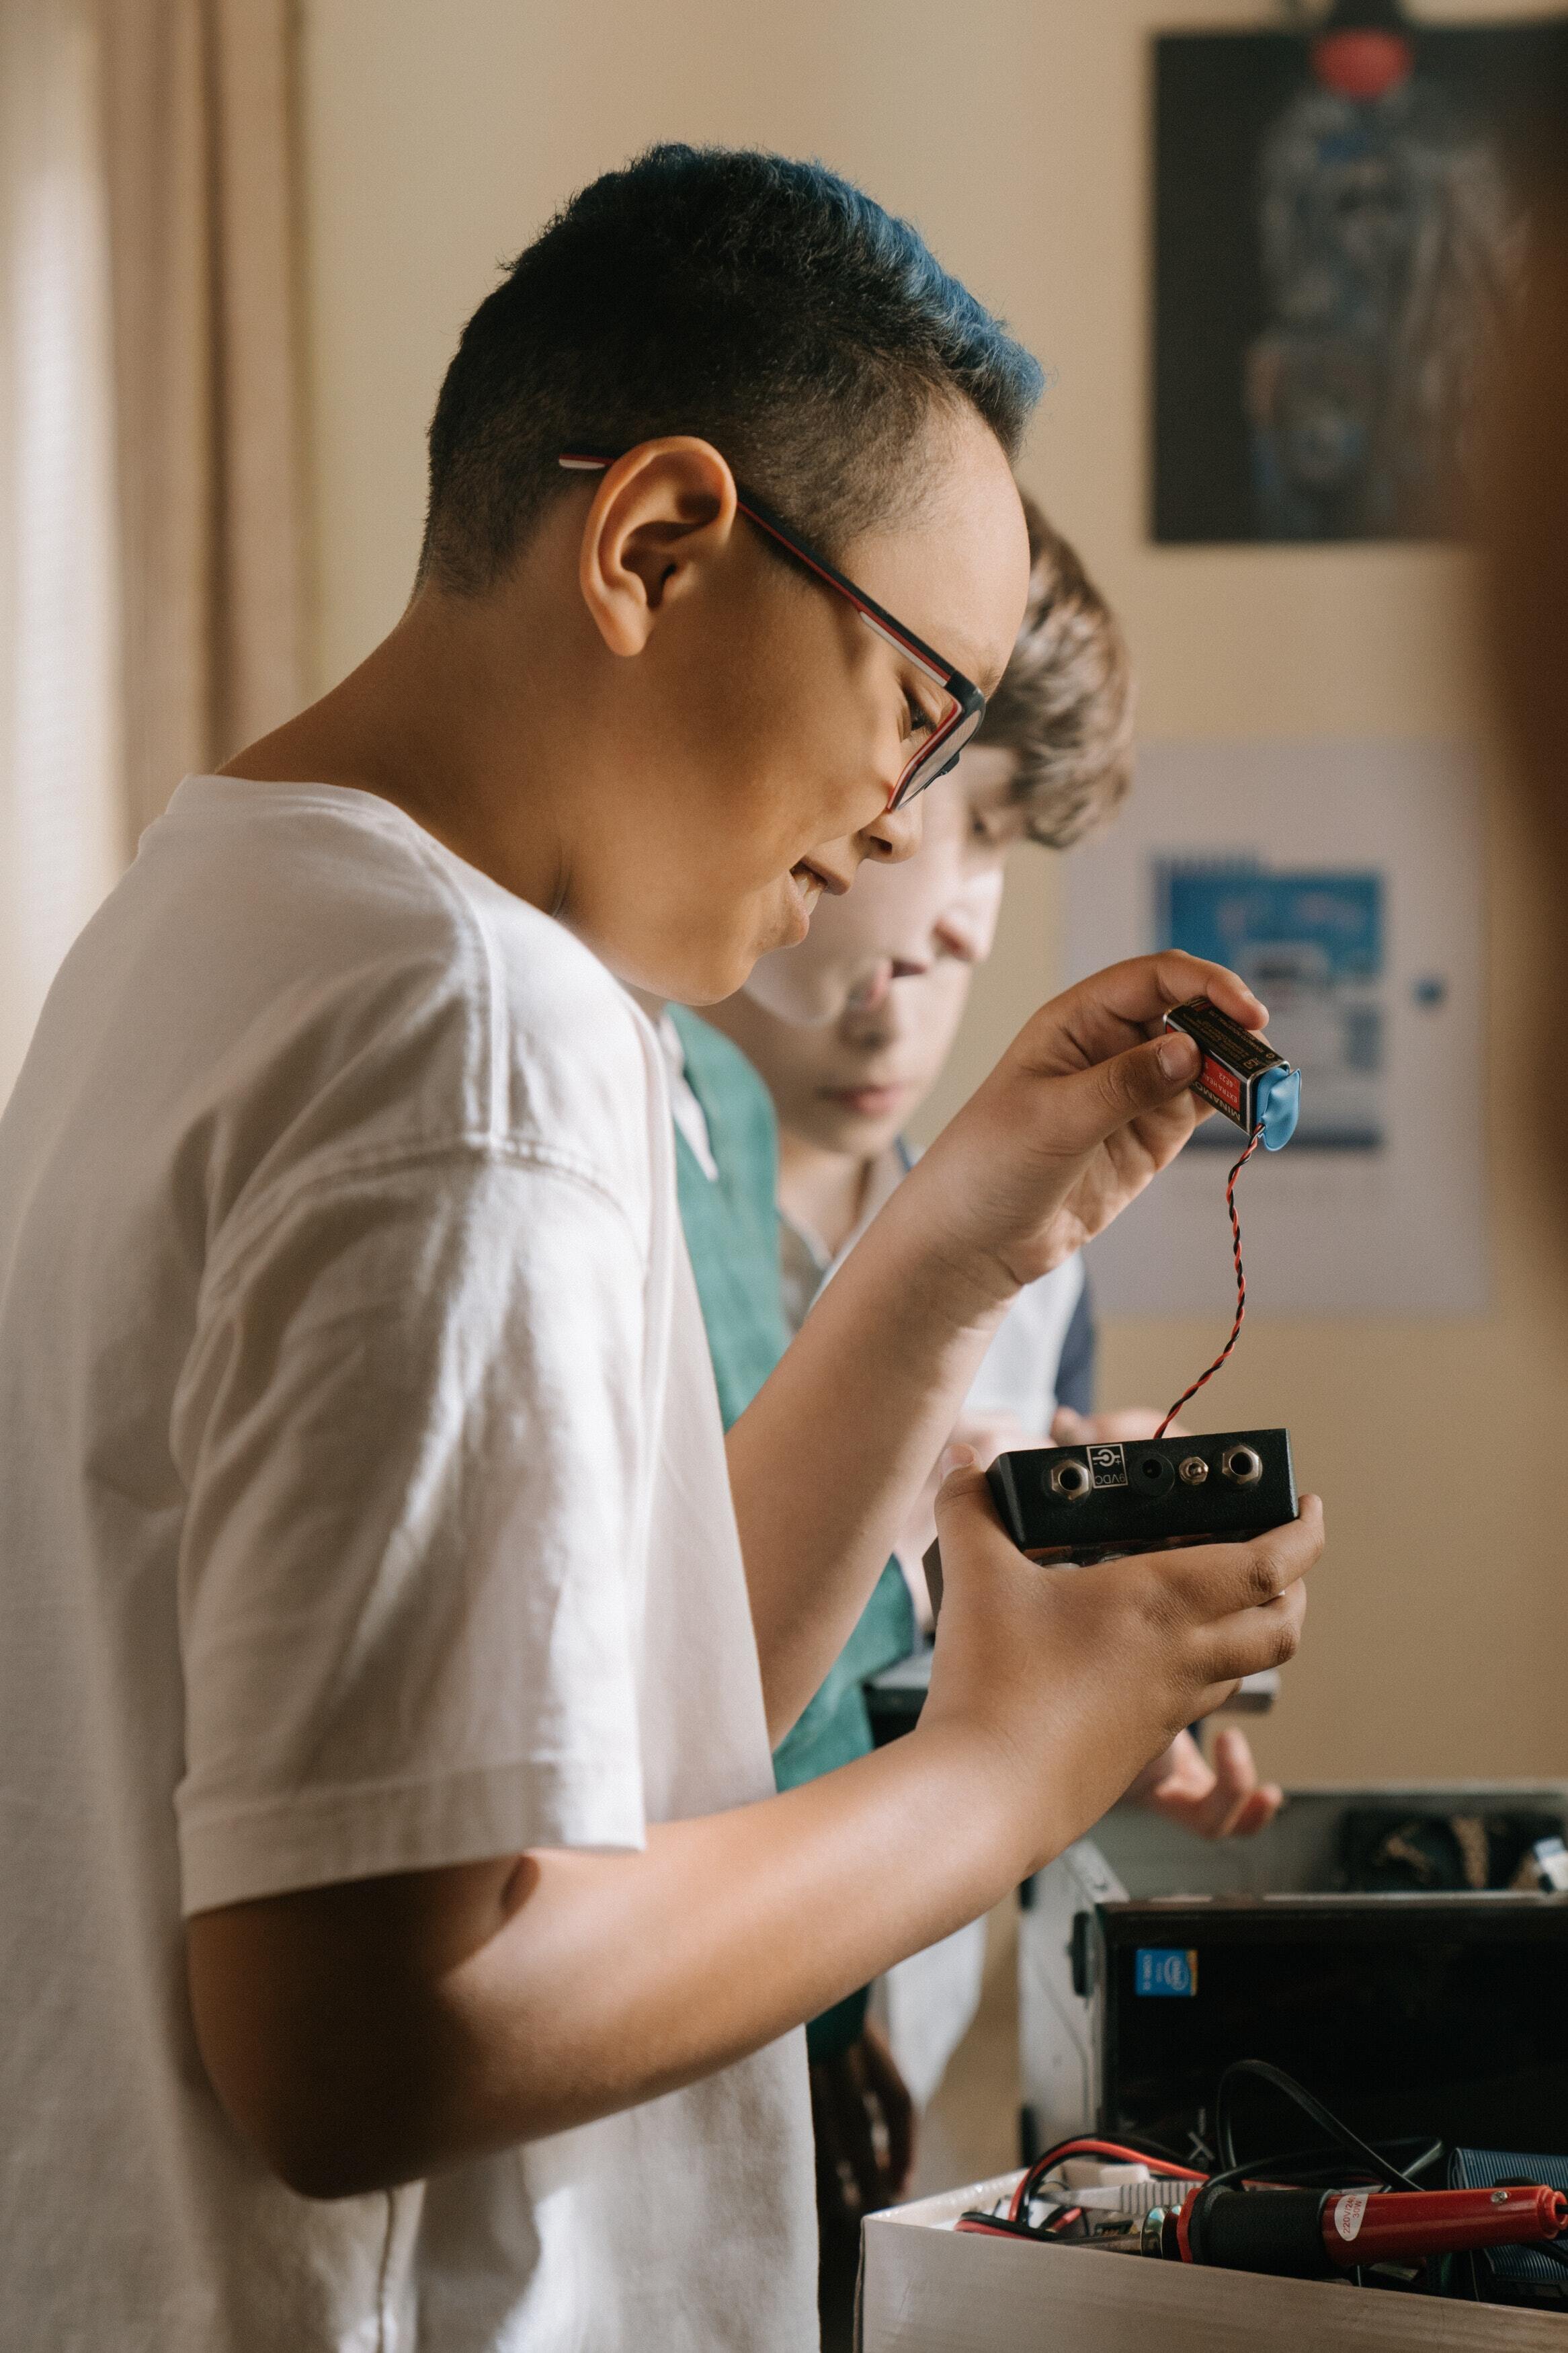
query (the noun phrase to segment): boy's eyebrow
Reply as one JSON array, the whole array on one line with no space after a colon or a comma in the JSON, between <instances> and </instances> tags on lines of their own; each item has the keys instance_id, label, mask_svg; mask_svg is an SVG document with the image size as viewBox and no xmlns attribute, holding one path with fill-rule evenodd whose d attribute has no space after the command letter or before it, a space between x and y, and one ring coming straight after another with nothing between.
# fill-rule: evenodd
<instances>
[{"instance_id":1,"label":"boy's eyebrow","mask_svg":"<svg viewBox=\"0 0 1568 2353\"><path fill-rule=\"evenodd\" d=\"M961 634L953 641L956 649L953 658L962 672L974 682L988 700L1000 683L1006 666L1006 657L998 664L986 660L976 643L963 640Z\"/></svg>"},{"instance_id":2,"label":"boy's eyebrow","mask_svg":"<svg viewBox=\"0 0 1568 2353\"><path fill-rule=\"evenodd\" d=\"M975 640L964 638L962 629L956 631L942 629L936 638L925 641L940 650L940 658L956 670L988 699L999 683L1005 667L1005 659L999 667L989 661Z\"/></svg>"}]
</instances>

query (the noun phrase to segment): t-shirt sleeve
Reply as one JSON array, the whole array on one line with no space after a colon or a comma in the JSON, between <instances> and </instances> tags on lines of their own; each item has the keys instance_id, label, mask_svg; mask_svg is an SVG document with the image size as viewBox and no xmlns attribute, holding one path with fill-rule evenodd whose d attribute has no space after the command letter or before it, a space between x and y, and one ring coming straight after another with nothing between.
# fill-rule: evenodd
<instances>
[{"instance_id":1,"label":"t-shirt sleeve","mask_svg":"<svg viewBox=\"0 0 1568 2353\"><path fill-rule=\"evenodd\" d=\"M271 1893L519 1852L534 1845L634 1848L645 1835L636 1672L645 1534L645 1257L625 1209L584 1170L492 1149L447 1151L310 1184L207 1271L195 1345L174 1405L174 1454L188 1492L178 1588L187 1745L175 1802L186 1913Z\"/></svg>"}]
</instances>

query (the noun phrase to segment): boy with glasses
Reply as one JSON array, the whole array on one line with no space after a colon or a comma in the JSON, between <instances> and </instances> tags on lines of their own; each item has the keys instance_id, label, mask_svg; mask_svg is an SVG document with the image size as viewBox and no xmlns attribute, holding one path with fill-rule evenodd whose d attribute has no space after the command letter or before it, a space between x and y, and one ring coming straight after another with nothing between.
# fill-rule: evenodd
<instances>
[{"instance_id":1,"label":"boy with glasses","mask_svg":"<svg viewBox=\"0 0 1568 2353\"><path fill-rule=\"evenodd\" d=\"M1120 1210L1191 1132L1195 1051L1157 1029L1165 1006L1201 992L1255 1026L1264 1012L1233 975L1173 955L1121 966L1045 1009L895 1200L725 1444L677 1207L658 1043L627 989L711 1003L805 929L817 898L915 846L921 761L969 681L995 685L1022 614L1028 557L1009 461L1039 380L1034 365L904 227L830 173L767 156L658 148L567 206L469 322L435 411L425 554L408 612L351 678L214 776L188 780L62 968L0 1129L0 1710L7 1984L4 2316L19 2341L189 2348L807 2347L816 2336L808 2119L797 2022L982 1909L1095 1817L1179 1725L1295 1645L1318 1515L1258 1543L1057 1577L1021 1561L963 1465L939 1504L950 1589L926 1721L898 1748L775 1796L769 1757L847 1639L1008 1299ZM846 596L745 517L744 499L858 586Z\"/></svg>"},{"instance_id":2,"label":"boy with glasses","mask_svg":"<svg viewBox=\"0 0 1568 2353\"><path fill-rule=\"evenodd\" d=\"M1121 632L1076 553L1024 494L1030 557L1029 601L1007 670L957 769L927 796L921 848L913 860L862 876L851 894L820 906L805 943L760 959L743 992L701 1017L676 1008L665 1018L672 1046L680 1204L727 1419L749 1403L829 1277L913 1164L903 1133L948 1061L976 968L993 944L1010 852L1025 839L1062 851L1113 814L1130 782L1133 699L1131 668ZM826 2281L830 2241L843 2237L841 2272L852 2282L858 2211L896 2196L912 2144L905 2075L923 2105L977 2004L984 1936L978 1922L940 1948L900 1965L885 1980L890 2053L867 2019L864 1989L809 2025ZM952 1434L987 1462L1004 1448L1152 1434L1159 1411L1093 1412L1094 1332L1081 1261L1075 1255L1019 1293L986 1354ZM873 1745L865 1683L913 1649L931 1525L929 1493L918 1507L843 1654L774 1757L780 1786L787 1788L868 1752ZM1260 1788L1246 1738L1233 1727L1219 1735L1211 1767L1184 1730L1142 1779L1146 1800L1200 1835L1253 1834L1278 1810L1279 1790ZM867 2131L863 2107L886 2131Z\"/></svg>"}]
</instances>

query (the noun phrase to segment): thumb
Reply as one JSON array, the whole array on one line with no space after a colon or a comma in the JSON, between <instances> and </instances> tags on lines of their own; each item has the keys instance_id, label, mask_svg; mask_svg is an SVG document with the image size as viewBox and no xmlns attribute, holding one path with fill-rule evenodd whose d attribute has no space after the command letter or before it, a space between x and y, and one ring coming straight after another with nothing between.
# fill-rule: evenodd
<instances>
[{"instance_id":1,"label":"thumb","mask_svg":"<svg viewBox=\"0 0 1568 2353\"><path fill-rule=\"evenodd\" d=\"M1193 1083L1201 1066L1202 1054L1194 1040L1180 1031L1168 1032L1076 1074L1068 1082L1086 1131L1084 1140L1099 1141L1148 1112L1162 1109L1174 1101Z\"/></svg>"},{"instance_id":2,"label":"thumb","mask_svg":"<svg viewBox=\"0 0 1568 2353\"><path fill-rule=\"evenodd\" d=\"M935 1497L934 1509L940 1536L951 1526L954 1534L977 1513L995 1522L986 1476L971 1447L953 1442L943 1451L941 1466L945 1474Z\"/></svg>"},{"instance_id":3,"label":"thumb","mask_svg":"<svg viewBox=\"0 0 1568 2353\"><path fill-rule=\"evenodd\" d=\"M967 1534L984 1522L994 1529L999 1525L986 1479L971 1447L954 1442L944 1450L940 1466L945 1473L933 1503L937 1535L924 1556L923 1565L932 1604L933 1622L940 1623L946 1573L943 1556L951 1563Z\"/></svg>"}]
</instances>

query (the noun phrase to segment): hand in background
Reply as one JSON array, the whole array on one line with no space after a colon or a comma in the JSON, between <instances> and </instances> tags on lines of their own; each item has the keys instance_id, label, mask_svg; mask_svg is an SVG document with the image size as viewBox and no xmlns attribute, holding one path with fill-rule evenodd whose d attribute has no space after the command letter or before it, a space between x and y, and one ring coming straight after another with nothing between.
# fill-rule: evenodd
<instances>
[{"instance_id":1,"label":"hand in background","mask_svg":"<svg viewBox=\"0 0 1568 2353\"><path fill-rule=\"evenodd\" d=\"M1046 1442L1036 1430L1029 1429L1015 1416L1002 1410L973 1412L963 1412L952 1431L950 1442L970 1446L981 1469L988 1469L1002 1452L1037 1447Z\"/></svg>"},{"instance_id":2,"label":"hand in background","mask_svg":"<svg viewBox=\"0 0 1568 2353\"><path fill-rule=\"evenodd\" d=\"M1132 1443L1154 1438L1163 1418L1159 1409L1138 1407L1085 1416L1067 1407L1058 1407L1053 1420L1049 1442L1057 1447L1117 1443ZM1171 1424L1166 1435L1182 1439L1192 1434L1179 1420Z\"/></svg>"},{"instance_id":3,"label":"hand in background","mask_svg":"<svg viewBox=\"0 0 1568 2353\"><path fill-rule=\"evenodd\" d=\"M858 2040L836 2058L812 2063L810 2080L817 2162L819 2213L825 2223L842 2212L858 2236L860 2217L890 2206L902 2195L913 2168L917 2127L914 2104L880 2030L868 2021Z\"/></svg>"},{"instance_id":4,"label":"hand in background","mask_svg":"<svg viewBox=\"0 0 1568 2353\"><path fill-rule=\"evenodd\" d=\"M1130 1798L1200 1837L1212 1840L1256 1834L1273 1820L1283 1801L1283 1793L1277 1784L1260 1785L1249 1744L1240 1730L1227 1726L1215 1736L1212 1769L1191 1734L1184 1731L1140 1776L1127 1793Z\"/></svg>"}]
</instances>

